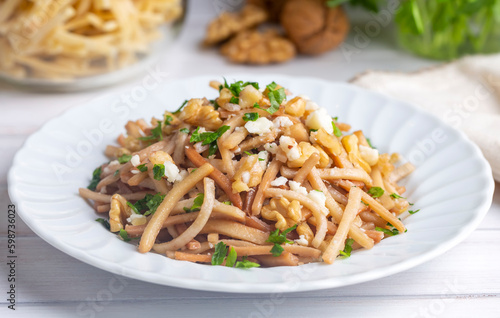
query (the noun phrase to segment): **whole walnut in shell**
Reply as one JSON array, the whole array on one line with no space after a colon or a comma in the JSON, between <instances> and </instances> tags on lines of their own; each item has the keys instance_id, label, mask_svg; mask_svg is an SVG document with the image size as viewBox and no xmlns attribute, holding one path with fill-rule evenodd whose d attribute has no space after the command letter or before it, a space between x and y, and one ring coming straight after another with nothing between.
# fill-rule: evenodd
<instances>
[{"instance_id":1,"label":"whole walnut in shell","mask_svg":"<svg viewBox=\"0 0 500 318\"><path fill-rule=\"evenodd\" d=\"M343 41L349 30L349 24L348 19L343 9L339 6L331 8L326 5L324 0L289 0L284 5L281 14L281 23L288 36L296 46L300 53L312 55L317 55L330 50L336 47Z\"/></svg>"},{"instance_id":2,"label":"whole walnut in shell","mask_svg":"<svg viewBox=\"0 0 500 318\"><path fill-rule=\"evenodd\" d=\"M258 6L266 10L269 16L270 21L277 22L279 22L282 9L284 5L288 0L247 0L247 3L253 5Z\"/></svg>"}]
</instances>

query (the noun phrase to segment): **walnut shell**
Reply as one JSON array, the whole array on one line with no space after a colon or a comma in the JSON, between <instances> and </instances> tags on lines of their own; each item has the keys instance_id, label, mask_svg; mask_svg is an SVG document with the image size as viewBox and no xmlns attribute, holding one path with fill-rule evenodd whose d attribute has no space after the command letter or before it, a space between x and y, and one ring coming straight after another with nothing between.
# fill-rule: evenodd
<instances>
[{"instance_id":1,"label":"walnut shell","mask_svg":"<svg viewBox=\"0 0 500 318\"><path fill-rule=\"evenodd\" d=\"M296 46L299 52L304 54L315 55L321 54L336 47L343 41L349 30L349 21L343 9L339 6L332 8L327 7L323 0L289 0L285 4L281 13L281 24L286 31L288 36Z\"/></svg>"},{"instance_id":2,"label":"walnut shell","mask_svg":"<svg viewBox=\"0 0 500 318\"><path fill-rule=\"evenodd\" d=\"M261 64L279 63L287 61L293 58L296 54L296 49L291 41L281 36L274 30L271 29L264 32L260 32L255 30L242 32L221 47L221 53L229 58L230 61L234 63L249 64Z\"/></svg>"},{"instance_id":3,"label":"walnut shell","mask_svg":"<svg viewBox=\"0 0 500 318\"><path fill-rule=\"evenodd\" d=\"M284 5L288 0L247 0L247 3L250 4L260 7L266 10L269 16L269 20L275 22L279 22L282 9Z\"/></svg>"}]
</instances>

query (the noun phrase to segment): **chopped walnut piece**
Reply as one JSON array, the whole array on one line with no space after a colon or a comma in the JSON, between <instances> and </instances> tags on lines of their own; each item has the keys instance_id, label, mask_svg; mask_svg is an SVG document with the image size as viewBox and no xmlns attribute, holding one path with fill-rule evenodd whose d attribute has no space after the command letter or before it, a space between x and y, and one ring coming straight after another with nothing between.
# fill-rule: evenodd
<instances>
[{"instance_id":1,"label":"chopped walnut piece","mask_svg":"<svg viewBox=\"0 0 500 318\"><path fill-rule=\"evenodd\" d=\"M209 105L203 106L203 99L190 99L184 109L177 117L185 122L194 126L202 126L209 130L216 130L222 125L222 121L219 116L219 112L215 111L213 106Z\"/></svg>"},{"instance_id":2,"label":"chopped walnut piece","mask_svg":"<svg viewBox=\"0 0 500 318\"><path fill-rule=\"evenodd\" d=\"M203 45L209 46L217 44L228 39L232 36L240 32L254 27L262 23L267 20L267 14L265 10L257 6L251 5L246 5L242 10L236 13L232 13L224 12L211 22L207 28L206 36Z\"/></svg>"},{"instance_id":3,"label":"chopped walnut piece","mask_svg":"<svg viewBox=\"0 0 500 318\"><path fill-rule=\"evenodd\" d=\"M230 62L245 64L262 64L279 63L287 61L293 58L296 54L295 46L293 45L291 41L281 36L275 30L269 30L263 33L253 30L255 31L246 31L239 34L221 47L221 53L229 58Z\"/></svg>"}]
</instances>

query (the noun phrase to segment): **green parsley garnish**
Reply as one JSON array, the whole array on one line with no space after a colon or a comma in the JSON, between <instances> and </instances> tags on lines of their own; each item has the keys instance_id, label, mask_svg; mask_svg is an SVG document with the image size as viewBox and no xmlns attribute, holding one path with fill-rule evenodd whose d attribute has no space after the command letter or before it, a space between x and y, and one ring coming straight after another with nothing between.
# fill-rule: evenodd
<instances>
[{"instance_id":1,"label":"green parsley garnish","mask_svg":"<svg viewBox=\"0 0 500 318\"><path fill-rule=\"evenodd\" d=\"M226 266L228 267L232 267L234 266L237 259L237 254L234 248L235 247L231 247L229 251L229 253L226 259Z\"/></svg>"},{"instance_id":2,"label":"green parsley garnish","mask_svg":"<svg viewBox=\"0 0 500 318\"><path fill-rule=\"evenodd\" d=\"M180 132L184 133L189 134L189 132L190 132L188 128L183 128L179 130Z\"/></svg>"},{"instance_id":3,"label":"green parsley garnish","mask_svg":"<svg viewBox=\"0 0 500 318\"><path fill-rule=\"evenodd\" d=\"M222 265L225 259L226 261L226 267L234 267L238 268L243 269L251 268L260 266L260 264L248 261L246 256L243 257L242 261L237 261L237 254L234 247L229 248L224 242L220 242L216 244L214 253L212 256L211 265ZM229 249L229 254L227 253Z\"/></svg>"},{"instance_id":4,"label":"green parsley garnish","mask_svg":"<svg viewBox=\"0 0 500 318\"><path fill-rule=\"evenodd\" d=\"M128 203L127 203L135 213L142 214L146 216L151 215L149 214L154 214L158 207L166 196L159 193L158 193L154 195L150 194L146 194L146 195L143 199L139 200L134 204L133 205Z\"/></svg>"},{"instance_id":5,"label":"green parsley garnish","mask_svg":"<svg viewBox=\"0 0 500 318\"><path fill-rule=\"evenodd\" d=\"M309 132L316 132L319 130L317 129L310 129Z\"/></svg>"},{"instance_id":6,"label":"green parsley garnish","mask_svg":"<svg viewBox=\"0 0 500 318\"><path fill-rule=\"evenodd\" d=\"M211 261L212 265L221 265L224 261L225 258L228 251L228 249L227 245L223 242L222 241L216 244L214 254L212 255L212 259Z\"/></svg>"},{"instance_id":7,"label":"green parsley garnish","mask_svg":"<svg viewBox=\"0 0 500 318\"><path fill-rule=\"evenodd\" d=\"M225 132L231 128L225 124L214 132L205 132L199 133L200 126L192 133L190 140L191 143L202 142L202 145L209 145L209 156L214 155L218 149L217 144L217 139L225 133Z\"/></svg>"},{"instance_id":8,"label":"green parsley garnish","mask_svg":"<svg viewBox=\"0 0 500 318\"><path fill-rule=\"evenodd\" d=\"M116 170L113 175L113 176L117 176L119 174L120 170Z\"/></svg>"},{"instance_id":9,"label":"green parsley garnish","mask_svg":"<svg viewBox=\"0 0 500 318\"><path fill-rule=\"evenodd\" d=\"M342 132L340 130L336 125L334 121L332 121L332 123L334 134L335 136L340 137L342 136Z\"/></svg>"},{"instance_id":10,"label":"green parsley garnish","mask_svg":"<svg viewBox=\"0 0 500 318\"><path fill-rule=\"evenodd\" d=\"M100 223L108 230L110 230L110 225L108 221L108 220L102 218L98 218L94 220Z\"/></svg>"},{"instance_id":11,"label":"green parsley garnish","mask_svg":"<svg viewBox=\"0 0 500 318\"><path fill-rule=\"evenodd\" d=\"M274 81L272 83L266 86L269 92L268 95L269 100L271 104L270 108L265 109L268 113L273 114L277 111L278 111L281 104L286 98L286 96L284 88L280 88L276 90L277 85Z\"/></svg>"},{"instance_id":12,"label":"green parsley garnish","mask_svg":"<svg viewBox=\"0 0 500 318\"><path fill-rule=\"evenodd\" d=\"M265 161L265 159L263 158L258 158L258 161Z\"/></svg>"},{"instance_id":13,"label":"green parsley garnish","mask_svg":"<svg viewBox=\"0 0 500 318\"><path fill-rule=\"evenodd\" d=\"M175 114L179 113L184 107L188 102L188 100L185 100L178 109L171 113Z\"/></svg>"},{"instance_id":14,"label":"green parsley garnish","mask_svg":"<svg viewBox=\"0 0 500 318\"><path fill-rule=\"evenodd\" d=\"M132 157L132 156L128 154L125 154L123 155L118 158L118 162L121 164L127 163Z\"/></svg>"},{"instance_id":15,"label":"green parsley garnish","mask_svg":"<svg viewBox=\"0 0 500 318\"><path fill-rule=\"evenodd\" d=\"M391 193L393 194L390 194L390 198L391 197L395 199L401 198L405 199L405 198L395 193Z\"/></svg>"},{"instance_id":16,"label":"green parsley garnish","mask_svg":"<svg viewBox=\"0 0 500 318\"><path fill-rule=\"evenodd\" d=\"M343 251L339 251L340 255L344 257L345 258L351 257L352 245L354 242L354 240L350 238L348 238L345 243L345 247Z\"/></svg>"},{"instance_id":17,"label":"green parsley garnish","mask_svg":"<svg viewBox=\"0 0 500 318\"><path fill-rule=\"evenodd\" d=\"M236 268L247 269L249 268L260 267L260 264L254 262L248 261L246 256L245 255L242 259L242 261L237 261L235 267Z\"/></svg>"},{"instance_id":18,"label":"green parsley garnish","mask_svg":"<svg viewBox=\"0 0 500 318\"><path fill-rule=\"evenodd\" d=\"M155 164L153 168L154 179L159 181L160 180L161 180L164 175L165 177L165 166L162 164Z\"/></svg>"},{"instance_id":19,"label":"green parsley garnish","mask_svg":"<svg viewBox=\"0 0 500 318\"><path fill-rule=\"evenodd\" d=\"M248 85L252 85L254 88L259 89L259 87L258 83L254 82L249 82L237 81L229 86L225 78L224 79L224 84L219 86L219 90L220 92L223 88L227 88L234 96L238 97L243 89Z\"/></svg>"},{"instance_id":20,"label":"green parsley garnish","mask_svg":"<svg viewBox=\"0 0 500 318\"><path fill-rule=\"evenodd\" d=\"M165 126L171 125L171 121L173 120L173 117L169 115L167 115L165 116L165 120L164 122Z\"/></svg>"},{"instance_id":21,"label":"green parsley garnish","mask_svg":"<svg viewBox=\"0 0 500 318\"><path fill-rule=\"evenodd\" d=\"M102 170L101 166L100 166L94 170L92 175L92 179L88 187L87 187L88 189L93 191L96 189L97 185L100 181L100 177Z\"/></svg>"},{"instance_id":22,"label":"green parsley garnish","mask_svg":"<svg viewBox=\"0 0 500 318\"><path fill-rule=\"evenodd\" d=\"M148 169L146 165L147 164L142 164L136 167L140 172L146 172Z\"/></svg>"},{"instance_id":23,"label":"green parsley garnish","mask_svg":"<svg viewBox=\"0 0 500 318\"><path fill-rule=\"evenodd\" d=\"M221 203L228 205L232 205L231 201L224 201Z\"/></svg>"},{"instance_id":24,"label":"green parsley garnish","mask_svg":"<svg viewBox=\"0 0 500 318\"><path fill-rule=\"evenodd\" d=\"M253 113L254 112L250 113L245 113L243 116L243 120L246 121L255 121L259 118L259 114L257 113Z\"/></svg>"},{"instance_id":25,"label":"green parsley garnish","mask_svg":"<svg viewBox=\"0 0 500 318\"><path fill-rule=\"evenodd\" d=\"M243 152L249 156L252 156L254 154L248 151L245 151Z\"/></svg>"},{"instance_id":26,"label":"green parsley garnish","mask_svg":"<svg viewBox=\"0 0 500 318\"><path fill-rule=\"evenodd\" d=\"M149 136L140 137L137 139L144 141L163 140L162 130L161 126L162 124L159 120L158 123L156 127L152 129L151 130L151 135Z\"/></svg>"},{"instance_id":27,"label":"green parsley garnish","mask_svg":"<svg viewBox=\"0 0 500 318\"><path fill-rule=\"evenodd\" d=\"M233 104L239 104L239 98L232 96L229 102Z\"/></svg>"},{"instance_id":28,"label":"green parsley garnish","mask_svg":"<svg viewBox=\"0 0 500 318\"><path fill-rule=\"evenodd\" d=\"M274 243L273 248L272 246L271 252L275 257L280 256L284 250L284 248L280 245L283 244L290 244L294 243L286 238L286 234L296 229L297 225L295 225L285 230L280 234L278 229L270 233L269 238L265 241L267 242Z\"/></svg>"},{"instance_id":29,"label":"green parsley garnish","mask_svg":"<svg viewBox=\"0 0 500 318\"><path fill-rule=\"evenodd\" d=\"M377 148L373 146L370 139L369 138L365 138L368 144L372 149L376 149Z\"/></svg>"},{"instance_id":30,"label":"green parsley garnish","mask_svg":"<svg viewBox=\"0 0 500 318\"><path fill-rule=\"evenodd\" d=\"M183 207L184 211L190 213L188 212L192 212L199 211L200 210L204 200L204 194L202 193L198 193L193 202L193 204L191 208Z\"/></svg>"},{"instance_id":31,"label":"green parsley garnish","mask_svg":"<svg viewBox=\"0 0 500 318\"><path fill-rule=\"evenodd\" d=\"M368 190L368 194L370 195L374 198L378 198L382 196L384 194L384 190L382 188L378 187L373 187Z\"/></svg>"},{"instance_id":32,"label":"green parsley garnish","mask_svg":"<svg viewBox=\"0 0 500 318\"><path fill-rule=\"evenodd\" d=\"M416 210L412 211L414 210L409 210L409 212L408 210L409 214L414 214L420 211L420 209Z\"/></svg>"},{"instance_id":33,"label":"green parsley garnish","mask_svg":"<svg viewBox=\"0 0 500 318\"><path fill-rule=\"evenodd\" d=\"M128 236L128 235L127 231L123 229L120 229L119 234L119 235L123 241L128 242L132 239Z\"/></svg>"}]
</instances>

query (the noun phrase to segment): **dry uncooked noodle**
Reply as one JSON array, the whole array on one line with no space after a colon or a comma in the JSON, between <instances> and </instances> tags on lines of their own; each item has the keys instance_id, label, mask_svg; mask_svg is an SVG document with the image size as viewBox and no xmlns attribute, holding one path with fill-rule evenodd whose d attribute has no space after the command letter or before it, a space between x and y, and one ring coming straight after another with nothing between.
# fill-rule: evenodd
<instances>
[{"instance_id":1,"label":"dry uncooked noodle","mask_svg":"<svg viewBox=\"0 0 500 318\"><path fill-rule=\"evenodd\" d=\"M94 202L97 213L109 212L109 220L100 220L123 239L138 243L138 251L142 253L153 251L178 260L246 268L259 266L293 266L311 262L333 263L339 256L348 257L353 249L363 248L370 249L383 238L406 232L405 227L398 217L409 209L410 203L402 196L406 189L396 183L415 170L409 162L396 166L399 156L380 153L372 147L362 131L348 132L350 126L330 117L326 111L305 97L288 97L285 89L274 83L261 88L255 83L239 81L231 84L210 84L220 90L215 100L195 98L188 101L176 112L166 111L161 119L152 118L150 125L143 120L129 121L126 126L127 133L118 137L118 146L107 146L106 153L111 161L96 168L89 189L80 189L80 196Z\"/></svg>"}]
</instances>

